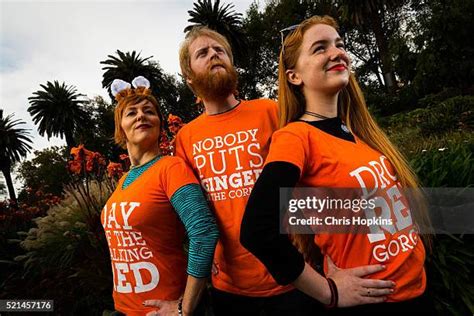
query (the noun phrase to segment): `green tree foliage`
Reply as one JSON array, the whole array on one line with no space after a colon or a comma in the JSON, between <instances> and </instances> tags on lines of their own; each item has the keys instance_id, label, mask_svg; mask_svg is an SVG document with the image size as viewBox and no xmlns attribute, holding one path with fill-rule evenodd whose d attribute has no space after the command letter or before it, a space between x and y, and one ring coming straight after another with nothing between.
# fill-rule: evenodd
<instances>
[{"instance_id":1,"label":"green tree foliage","mask_svg":"<svg viewBox=\"0 0 474 316\"><path fill-rule=\"evenodd\" d=\"M114 114L115 104L107 102L104 98L98 96L85 103L84 108L87 113L87 117L83 125L84 128L79 129L75 136L79 144L85 144L87 148L93 151L99 152L104 155L107 159L117 161L120 154L125 151L115 144L114 137L114 131L115 127L114 118Z\"/></svg>"},{"instance_id":2,"label":"green tree foliage","mask_svg":"<svg viewBox=\"0 0 474 316\"><path fill-rule=\"evenodd\" d=\"M415 39L420 51L418 56L414 81L418 94L423 95L438 92L447 87L457 87L472 94L474 79L474 47L471 40L474 29L474 1L453 0L448 2L441 0L428 0L414 8L420 12L419 17L421 29L421 34Z\"/></svg>"},{"instance_id":3,"label":"green tree foliage","mask_svg":"<svg viewBox=\"0 0 474 316\"><path fill-rule=\"evenodd\" d=\"M410 1L387 1L372 5L365 1L366 8L360 8L358 14L352 13L347 6L346 1L341 2L336 14L344 32L346 48L352 57L352 63L360 82L367 87L383 92L396 90L410 83L413 79L416 63L416 53L414 49L413 39L420 29L416 21L417 16L410 5ZM394 83L391 87L386 87L387 77ZM373 22L369 20L372 15L377 15ZM367 16L363 14L365 9L371 12ZM374 23L381 23L383 26L375 26Z\"/></svg>"},{"instance_id":4,"label":"green tree foliage","mask_svg":"<svg viewBox=\"0 0 474 316\"><path fill-rule=\"evenodd\" d=\"M248 37L249 43L249 49L246 55L248 63L240 72L239 83L239 92L243 98L249 98L268 97L275 98L277 93L278 58L281 45L281 35L279 30L298 23L306 18L316 14L322 14L317 5L311 1L305 1L283 0L279 1L273 0L267 2L265 7L261 12L256 3L252 4L248 10L243 23L243 28Z\"/></svg>"},{"instance_id":5,"label":"green tree foliage","mask_svg":"<svg viewBox=\"0 0 474 316\"><path fill-rule=\"evenodd\" d=\"M313 15L329 14L337 19L345 39L347 49L353 60L353 67L367 97L369 105L382 110L382 114L387 115L418 107L417 100L430 93L436 93L447 87L460 87L463 93L471 93L473 80L473 45L467 39L473 31L473 2L459 0L449 4L440 0L421 1L407 0L373 1L350 1L336 0L306 1L274 0L266 2L264 8L259 8L257 4L250 5L242 26L249 39L248 65L240 70L240 91L244 99L265 96L276 97L278 55L281 45L280 34L278 30L297 23ZM386 89L387 78L396 83L393 87ZM385 94L396 89L398 94Z\"/></svg>"},{"instance_id":6,"label":"green tree foliage","mask_svg":"<svg viewBox=\"0 0 474 316\"><path fill-rule=\"evenodd\" d=\"M176 106L171 114L179 116L182 120L186 123L190 121L200 115L203 111L203 107L200 103L196 103L197 100L193 93L188 86L185 79L181 77L177 84L178 98Z\"/></svg>"},{"instance_id":7,"label":"green tree foliage","mask_svg":"<svg viewBox=\"0 0 474 316\"><path fill-rule=\"evenodd\" d=\"M406 1L349 1L335 0L307 1L276 0L267 2L262 11L255 3L248 10L243 25L244 31L249 37L249 51L247 55L250 64L241 73L241 90L245 96L276 96L276 87L279 52L281 47L281 35L279 30L298 23L305 19L314 15L330 15L337 19L341 27L341 32L346 38L346 45L354 60L353 64L357 74L363 82L374 83L377 89L385 89L387 81L390 85L387 89L391 91L395 89L397 81L395 77L394 60L391 39L398 34L400 24L399 15ZM405 37L397 36L398 42Z\"/></svg>"},{"instance_id":8,"label":"green tree foliage","mask_svg":"<svg viewBox=\"0 0 474 316\"><path fill-rule=\"evenodd\" d=\"M12 115L4 117L3 114L3 110L0 110L0 168L4 176L8 188L10 199L16 202L16 196L11 176L11 169L14 163L18 162L22 158L26 157L27 153L32 149L31 144L32 142L28 130L18 127L26 123L19 120L14 120Z\"/></svg>"},{"instance_id":9,"label":"green tree foliage","mask_svg":"<svg viewBox=\"0 0 474 316\"><path fill-rule=\"evenodd\" d=\"M75 132L84 121L86 114L83 108L85 101L82 94L78 94L75 86L67 86L64 82L61 84L57 81L51 82L47 81L46 85L40 84L42 90L35 91L32 96L28 98L30 104L28 111L32 117L34 123L38 125L38 131L41 136L47 135L48 139L52 136L65 137L68 148L76 146L76 142L73 136Z\"/></svg>"},{"instance_id":10,"label":"green tree foliage","mask_svg":"<svg viewBox=\"0 0 474 316\"><path fill-rule=\"evenodd\" d=\"M40 190L45 193L51 193L54 195L59 196L62 194L64 185L68 183L69 177L66 167L69 154L66 147L57 147L53 147L44 149L40 151L34 151L35 158L24 162L17 168L17 178L22 180L24 189L19 195L19 200L22 202L29 202L22 199L28 195L25 191L27 189L33 192Z\"/></svg>"},{"instance_id":11,"label":"green tree foliage","mask_svg":"<svg viewBox=\"0 0 474 316\"><path fill-rule=\"evenodd\" d=\"M473 1L453 1L449 3L438 0L429 1L409 1L403 6L393 12L388 11L387 17L392 33L390 40L390 49L394 58L394 69L397 76L400 88L396 95L387 95L381 92L378 87L365 80L368 103L373 106L382 110L382 114L388 115L420 107L425 107L433 102L424 102L427 100L444 99L458 95L473 94L474 62L472 58L474 54L474 47L471 41L466 41L474 29L472 14L474 7Z\"/></svg>"}]
</instances>

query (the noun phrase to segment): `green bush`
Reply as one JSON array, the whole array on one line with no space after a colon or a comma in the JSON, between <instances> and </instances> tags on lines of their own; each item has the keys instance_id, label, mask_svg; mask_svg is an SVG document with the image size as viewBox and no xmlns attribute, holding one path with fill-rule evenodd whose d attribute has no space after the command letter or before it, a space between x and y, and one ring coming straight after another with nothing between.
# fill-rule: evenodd
<instances>
[{"instance_id":1,"label":"green bush","mask_svg":"<svg viewBox=\"0 0 474 316\"><path fill-rule=\"evenodd\" d=\"M35 219L36 227L32 228L27 232L18 232L23 239L21 245L25 253L16 257L15 261L23 267L15 274L11 275L4 285L6 293L19 293L21 298L27 297L31 298L54 299L55 303L55 313L71 315L75 314L100 315L104 309L114 309L111 295L113 282L108 247L100 221L100 209L105 203L111 191L100 188L93 180L88 187L90 197L97 201L97 208L93 211L85 206L87 201L78 199L77 192L72 192L58 205L51 208L46 216Z\"/></svg>"},{"instance_id":2,"label":"green bush","mask_svg":"<svg viewBox=\"0 0 474 316\"><path fill-rule=\"evenodd\" d=\"M386 93L386 92L376 91L372 93L368 93L364 96L366 97L366 102L369 108L373 108L374 109L383 116L391 115L391 114L400 112L405 109L400 105L400 100L398 95Z\"/></svg>"},{"instance_id":3,"label":"green bush","mask_svg":"<svg viewBox=\"0 0 474 316\"><path fill-rule=\"evenodd\" d=\"M421 133L428 136L432 134L440 134L448 131L472 129L474 126L474 97L470 96L460 96L448 99L432 107L426 108L423 114L423 118L420 122Z\"/></svg>"},{"instance_id":4,"label":"green bush","mask_svg":"<svg viewBox=\"0 0 474 316\"><path fill-rule=\"evenodd\" d=\"M456 236L448 235L437 235L433 242L433 252L427 255L426 265L427 279L427 293L434 301L435 307L439 315L451 315L455 316L470 315L474 314L474 280L473 276L474 258L474 240L473 235Z\"/></svg>"},{"instance_id":5,"label":"green bush","mask_svg":"<svg viewBox=\"0 0 474 316\"><path fill-rule=\"evenodd\" d=\"M417 155L421 152L427 150L443 148L453 148L459 144L474 144L474 96L458 96L444 101L428 108L419 108L409 112L401 113L379 120L389 137L399 148L402 153L410 159Z\"/></svg>"},{"instance_id":6,"label":"green bush","mask_svg":"<svg viewBox=\"0 0 474 316\"><path fill-rule=\"evenodd\" d=\"M466 187L474 185L474 158L473 153L474 147L474 143L459 143L450 148L448 147L443 148L426 150L418 154L411 160L411 164L421 181L423 186L428 187Z\"/></svg>"},{"instance_id":7,"label":"green bush","mask_svg":"<svg viewBox=\"0 0 474 316\"><path fill-rule=\"evenodd\" d=\"M416 92L412 86L407 86L400 88L396 94L385 92L381 88L376 89L373 87L363 87L364 93L366 100L367 105L371 108L374 108L381 113L380 114L384 116L388 116L415 108L418 106L418 96Z\"/></svg>"},{"instance_id":8,"label":"green bush","mask_svg":"<svg viewBox=\"0 0 474 316\"><path fill-rule=\"evenodd\" d=\"M418 101L418 105L422 108L430 107L433 106L450 98L461 95L462 93L461 89L457 88L444 88L442 91L435 94L430 94L425 96Z\"/></svg>"},{"instance_id":9,"label":"green bush","mask_svg":"<svg viewBox=\"0 0 474 316\"><path fill-rule=\"evenodd\" d=\"M456 236L446 234L436 236L433 240L433 252L427 254L426 268L428 284L427 291L430 297L432 297L439 315L466 315L474 313L474 283L472 270L474 266L474 239L472 235ZM447 148L424 150L413 157L410 162L425 187L468 187L474 185L474 158L473 154L474 143L462 142ZM451 204L452 201L445 201Z\"/></svg>"},{"instance_id":10,"label":"green bush","mask_svg":"<svg viewBox=\"0 0 474 316\"><path fill-rule=\"evenodd\" d=\"M455 130L465 130L472 131L474 128L474 96L457 96L431 106L424 108L419 108L407 113L399 113L389 118L388 125L388 129L395 130L405 128L413 128L418 129L421 135L427 137L433 134L440 134Z\"/></svg>"}]
</instances>

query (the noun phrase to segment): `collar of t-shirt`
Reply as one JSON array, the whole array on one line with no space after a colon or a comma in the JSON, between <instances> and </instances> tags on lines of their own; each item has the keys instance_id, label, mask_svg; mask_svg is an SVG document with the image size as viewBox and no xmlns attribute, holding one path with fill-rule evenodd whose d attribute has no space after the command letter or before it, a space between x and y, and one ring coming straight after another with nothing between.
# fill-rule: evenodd
<instances>
[{"instance_id":1,"label":"collar of t-shirt","mask_svg":"<svg viewBox=\"0 0 474 316\"><path fill-rule=\"evenodd\" d=\"M314 127L319 129L324 132L331 135L345 140L350 141L355 143L355 138L347 127L338 116L334 118L332 118L316 121L310 121L298 120L304 122Z\"/></svg>"},{"instance_id":2,"label":"collar of t-shirt","mask_svg":"<svg viewBox=\"0 0 474 316\"><path fill-rule=\"evenodd\" d=\"M124 190L126 188L132 183L142 174L152 166L156 161L160 160L163 156L159 155L154 158L148 162L140 166L135 167L131 167L122 185L122 189Z\"/></svg>"}]
</instances>

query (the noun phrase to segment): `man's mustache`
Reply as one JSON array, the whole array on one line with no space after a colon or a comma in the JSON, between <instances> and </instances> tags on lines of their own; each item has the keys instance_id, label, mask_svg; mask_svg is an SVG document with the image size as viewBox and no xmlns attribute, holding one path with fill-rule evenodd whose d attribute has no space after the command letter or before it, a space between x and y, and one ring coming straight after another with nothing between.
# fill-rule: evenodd
<instances>
[{"instance_id":1,"label":"man's mustache","mask_svg":"<svg viewBox=\"0 0 474 316\"><path fill-rule=\"evenodd\" d=\"M224 63L217 61L213 62L209 65L209 66L208 70L210 71L213 67L218 66L220 66L227 70L227 66Z\"/></svg>"}]
</instances>

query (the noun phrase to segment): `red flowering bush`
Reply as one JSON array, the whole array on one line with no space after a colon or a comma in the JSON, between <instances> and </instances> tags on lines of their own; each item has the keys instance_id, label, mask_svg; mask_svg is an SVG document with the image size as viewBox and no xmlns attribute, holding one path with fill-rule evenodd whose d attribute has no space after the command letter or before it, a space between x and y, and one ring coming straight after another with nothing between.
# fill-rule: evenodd
<instances>
[{"instance_id":1,"label":"red flowering bush","mask_svg":"<svg viewBox=\"0 0 474 316\"><path fill-rule=\"evenodd\" d=\"M119 179L122 177L123 173L123 171L122 164L120 163L109 162L108 166L107 167L107 173L108 177L115 179Z\"/></svg>"},{"instance_id":2,"label":"red flowering bush","mask_svg":"<svg viewBox=\"0 0 474 316\"><path fill-rule=\"evenodd\" d=\"M160 141L160 148L163 155L172 155L174 152L175 138L180 129L185 125L180 117L175 115L169 114L167 122L168 126L168 130L171 135L169 137L167 131L163 130L161 134Z\"/></svg>"},{"instance_id":3,"label":"red flowering bush","mask_svg":"<svg viewBox=\"0 0 474 316\"><path fill-rule=\"evenodd\" d=\"M107 161L100 153L91 151L85 148L82 143L77 147L73 147L70 152L72 159L68 163L68 170L73 180L65 188L66 193L74 198L82 210L87 213L87 220L91 227L94 227L100 213L103 203L102 199L107 198L112 193L115 188L116 182L121 176L123 172L123 167L111 164L107 165ZM97 187L98 193L93 195L90 187Z\"/></svg>"},{"instance_id":4,"label":"red flowering bush","mask_svg":"<svg viewBox=\"0 0 474 316\"><path fill-rule=\"evenodd\" d=\"M79 175L83 175L83 173L94 174L98 176L104 173L104 168L106 165L106 161L104 157L99 153L90 151L85 148L83 144L81 144L77 147L73 147L71 150L71 154L74 159L68 162L68 168L71 174Z\"/></svg>"},{"instance_id":5,"label":"red flowering bush","mask_svg":"<svg viewBox=\"0 0 474 316\"><path fill-rule=\"evenodd\" d=\"M168 137L167 133L163 130L161 133L159 142L160 146L161 153L164 155L170 155L172 152L171 144Z\"/></svg>"},{"instance_id":6,"label":"red flowering bush","mask_svg":"<svg viewBox=\"0 0 474 316\"><path fill-rule=\"evenodd\" d=\"M49 193L45 193L41 190L34 191L28 187L26 190L27 194L26 199L27 203L24 202L18 205L15 201L8 199L0 202L0 225L14 225L15 228L17 225L26 227L33 218L44 216L49 208L60 203L61 201L61 197Z\"/></svg>"},{"instance_id":7,"label":"red flowering bush","mask_svg":"<svg viewBox=\"0 0 474 316\"><path fill-rule=\"evenodd\" d=\"M168 128L172 135L176 135L181 128L185 125L180 117L175 115L169 114L168 119Z\"/></svg>"}]
</instances>

